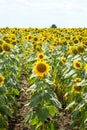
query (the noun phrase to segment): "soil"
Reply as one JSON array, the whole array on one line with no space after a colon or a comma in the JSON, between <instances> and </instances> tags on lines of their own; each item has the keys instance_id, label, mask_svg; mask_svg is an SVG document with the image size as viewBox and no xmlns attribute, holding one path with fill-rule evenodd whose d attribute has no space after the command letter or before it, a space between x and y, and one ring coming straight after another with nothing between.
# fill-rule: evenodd
<instances>
[{"instance_id":1,"label":"soil","mask_svg":"<svg viewBox=\"0 0 87 130\"><path fill-rule=\"evenodd\" d=\"M29 93L26 92L28 91L26 91L29 86L26 79L26 75L23 70L22 75L20 81L22 88L21 92L20 90L20 95L17 100L18 104L18 109L17 113L13 115L13 116L9 121L9 130L31 130L29 126L30 125L24 125L23 120L24 122L24 119L29 111L29 106L26 104L28 104L30 99L29 98ZM60 110L60 113L61 115L57 125L58 125L58 130L70 130L69 125L70 127L71 118L70 120L70 115L65 112L64 107L61 112Z\"/></svg>"},{"instance_id":2,"label":"soil","mask_svg":"<svg viewBox=\"0 0 87 130\"><path fill-rule=\"evenodd\" d=\"M30 130L29 126L28 125L24 125L23 120L24 122L24 119L29 111L29 106L27 105L29 102L29 93L26 92L27 88L28 88L28 84L26 79L26 75L23 73L20 80L20 83L22 87L22 90L20 91L20 95L17 100L18 104L18 108L16 109L18 109L17 113L13 115L13 116L9 121L9 130Z\"/></svg>"}]
</instances>

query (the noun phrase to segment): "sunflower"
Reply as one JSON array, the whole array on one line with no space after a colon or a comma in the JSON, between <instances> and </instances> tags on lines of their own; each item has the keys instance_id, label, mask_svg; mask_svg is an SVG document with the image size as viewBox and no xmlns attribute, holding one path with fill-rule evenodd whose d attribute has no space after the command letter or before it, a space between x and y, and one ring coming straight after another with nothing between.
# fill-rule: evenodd
<instances>
[{"instance_id":1,"label":"sunflower","mask_svg":"<svg viewBox=\"0 0 87 130\"><path fill-rule=\"evenodd\" d=\"M78 45L77 48L78 53L83 53L84 51L84 46L82 45Z\"/></svg>"},{"instance_id":2,"label":"sunflower","mask_svg":"<svg viewBox=\"0 0 87 130\"><path fill-rule=\"evenodd\" d=\"M84 47L87 47L87 39L83 40L82 39L82 43Z\"/></svg>"},{"instance_id":3,"label":"sunflower","mask_svg":"<svg viewBox=\"0 0 87 130\"><path fill-rule=\"evenodd\" d=\"M47 74L49 72L49 68L50 68L49 64L45 63L47 62L42 61L39 61L35 62L35 64L34 68L33 68L35 73L39 76L43 76Z\"/></svg>"},{"instance_id":4,"label":"sunflower","mask_svg":"<svg viewBox=\"0 0 87 130\"><path fill-rule=\"evenodd\" d=\"M62 57L60 59L63 64L67 63L66 62L66 58Z\"/></svg>"},{"instance_id":5,"label":"sunflower","mask_svg":"<svg viewBox=\"0 0 87 130\"><path fill-rule=\"evenodd\" d=\"M84 69L87 73L87 64L85 64Z\"/></svg>"},{"instance_id":6,"label":"sunflower","mask_svg":"<svg viewBox=\"0 0 87 130\"><path fill-rule=\"evenodd\" d=\"M40 45L36 45L35 47L35 51L36 50L39 52L41 52L41 46Z\"/></svg>"},{"instance_id":7,"label":"sunflower","mask_svg":"<svg viewBox=\"0 0 87 130\"><path fill-rule=\"evenodd\" d=\"M15 34L9 34L9 37L12 39L10 40L15 40L16 38Z\"/></svg>"},{"instance_id":8,"label":"sunflower","mask_svg":"<svg viewBox=\"0 0 87 130\"><path fill-rule=\"evenodd\" d=\"M38 58L40 60L44 59L44 55L42 52L40 54L39 52L37 56Z\"/></svg>"},{"instance_id":9,"label":"sunflower","mask_svg":"<svg viewBox=\"0 0 87 130\"><path fill-rule=\"evenodd\" d=\"M12 45L8 43L4 43L2 44L2 48L4 51L8 51L7 52L11 50L12 46Z\"/></svg>"},{"instance_id":10,"label":"sunflower","mask_svg":"<svg viewBox=\"0 0 87 130\"><path fill-rule=\"evenodd\" d=\"M66 39L62 39L61 42L61 44L66 45L67 45L67 40Z\"/></svg>"},{"instance_id":11,"label":"sunflower","mask_svg":"<svg viewBox=\"0 0 87 130\"><path fill-rule=\"evenodd\" d=\"M0 85L3 85L4 83L4 78L0 73Z\"/></svg>"},{"instance_id":12,"label":"sunflower","mask_svg":"<svg viewBox=\"0 0 87 130\"><path fill-rule=\"evenodd\" d=\"M72 86L72 90L79 94L81 91L81 86L77 86L76 84Z\"/></svg>"},{"instance_id":13,"label":"sunflower","mask_svg":"<svg viewBox=\"0 0 87 130\"><path fill-rule=\"evenodd\" d=\"M17 44L17 40L12 40L11 43L12 45L16 45Z\"/></svg>"},{"instance_id":14,"label":"sunflower","mask_svg":"<svg viewBox=\"0 0 87 130\"><path fill-rule=\"evenodd\" d=\"M33 37L33 41L38 41L38 37L34 36Z\"/></svg>"},{"instance_id":15,"label":"sunflower","mask_svg":"<svg viewBox=\"0 0 87 130\"><path fill-rule=\"evenodd\" d=\"M4 42L10 43L12 41L10 40L12 39L8 38L4 40L6 41Z\"/></svg>"},{"instance_id":16,"label":"sunflower","mask_svg":"<svg viewBox=\"0 0 87 130\"><path fill-rule=\"evenodd\" d=\"M32 36L31 35L27 35L27 40L31 40L32 38Z\"/></svg>"},{"instance_id":17,"label":"sunflower","mask_svg":"<svg viewBox=\"0 0 87 130\"><path fill-rule=\"evenodd\" d=\"M75 46L69 46L69 50L70 54L74 53L72 54L77 54L77 47Z\"/></svg>"},{"instance_id":18,"label":"sunflower","mask_svg":"<svg viewBox=\"0 0 87 130\"><path fill-rule=\"evenodd\" d=\"M76 82L77 83L82 81L82 79L78 77L76 78L75 78L74 82Z\"/></svg>"},{"instance_id":19,"label":"sunflower","mask_svg":"<svg viewBox=\"0 0 87 130\"><path fill-rule=\"evenodd\" d=\"M8 36L4 35L2 38L2 40L6 41L8 38Z\"/></svg>"},{"instance_id":20,"label":"sunflower","mask_svg":"<svg viewBox=\"0 0 87 130\"><path fill-rule=\"evenodd\" d=\"M27 51L25 54L25 57L28 57L29 55L29 53Z\"/></svg>"},{"instance_id":21,"label":"sunflower","mask_svg":"<svg viewBox=\"0 0 87 130\"><path fill-rule=\"evenodd\" d=\"M73 40L75 44L76 44L80 41L76 38Z\"/></svg>"},{"instance_id":22,"label":"sunflower","mask_svg":"<svg viewBox=\"0 0 87 130\"><path fill-rule=\"evenodd\" d=\"M77 60L76 59L73 63L73 67L78 70L80 70L82 67L82 63Z\"/></svg>"}]
</instances>

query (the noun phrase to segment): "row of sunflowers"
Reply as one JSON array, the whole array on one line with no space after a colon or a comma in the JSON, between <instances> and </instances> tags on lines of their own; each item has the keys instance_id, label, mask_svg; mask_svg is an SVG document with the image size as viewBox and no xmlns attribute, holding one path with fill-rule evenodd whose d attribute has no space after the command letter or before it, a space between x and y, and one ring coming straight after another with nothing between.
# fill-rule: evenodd
<instances>
[{"instance_id":1,"label":"row of sunflowers","mask_svg":"<svg viewBox=\"0 0 87 130\"><path fill-rule=\"evenodd\" d=\"M0 130L7 130L9 126L9 120L17 110L17 103L16 96L20 95L19 94L20 85L19 83L19 79L21 71L21 66L19 58L19 51L18 47L17 47L12 44L7 42L6 39L2 39L7 35L9 34L6 31L6 29L0 29Z\"/></svg>"},{"instance_id":2,"label":"row of sunflowers","mask_svg":"<svg viewBox=\"0 0 87 130\"><path fill-rule=\"evenodd\" d=\"M30 99L28 104L30 108L28 113L24 120L25 124L29 124L32 130L38 130L42 129L50 130L52 129L57 130L57 123L59 119L60 115L60 110L64 109L71 114L71 119L72 119L71 123L70 128L71 129L77 128L79 130L83 130L87 129L87 71L87 28L11 28L7 27L0 29L0 99L1 103L0 110L0 118L1 122L0 127L3 128L3 123L8 125L7 121L8 116L12 116L11 112L14 113L15 109L13 106L14 103L17 104L16 102L15 96L19 94L19 79L21 74L21 70L24 69L27 75L26 79L29 85L29 87L26 91L29 93ZM47 124L45 123L47 120Z\"/></svg>"}]
</instances>

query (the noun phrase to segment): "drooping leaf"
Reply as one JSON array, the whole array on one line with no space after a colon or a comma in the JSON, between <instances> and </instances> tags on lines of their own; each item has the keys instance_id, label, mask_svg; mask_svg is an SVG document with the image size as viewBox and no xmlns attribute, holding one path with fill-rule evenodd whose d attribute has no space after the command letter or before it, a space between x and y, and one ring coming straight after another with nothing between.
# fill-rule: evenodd
<instances>
[{"instance_id":1,"label":"drooping leaf","mask_svg":"<svg viewBox=\"0 0 87 130\"><path fill-rule=\"evenodd\" d=\"M43 122L46 120L49 114L49 112L47 108L39 107L38 108L36 112L37 112L38 119Z\"/></svg>"}]
</instances>

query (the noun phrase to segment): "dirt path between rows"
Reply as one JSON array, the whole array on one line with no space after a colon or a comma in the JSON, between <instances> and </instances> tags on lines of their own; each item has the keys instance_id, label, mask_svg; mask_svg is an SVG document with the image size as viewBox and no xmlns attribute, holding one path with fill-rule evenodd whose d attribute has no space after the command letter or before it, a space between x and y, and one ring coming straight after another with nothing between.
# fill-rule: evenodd
<instances>
[{"instance_id":1,"label":"dirt path between rows","mask_svg":"<svg viewBox=\"0 0 87 130\"><path fill-rule=\"evenodd\" d=\"M23 71L22 73L22 77L21 75L20 83L22 88L20 92L20 94L17 100L18 104L18 110L16 114L15 112L15 116L14 114L13 118L10 119L9 124L9 130L30 130L29 126L27 125L25 126L23 122L25 117L26 117L27 114L29 110L29 106L25 104L28 104L29 102L29 93L26 92L27 88L28 88L28 84L26 78L26 73L25 75Z\"/></svg>"}]
</instances>

